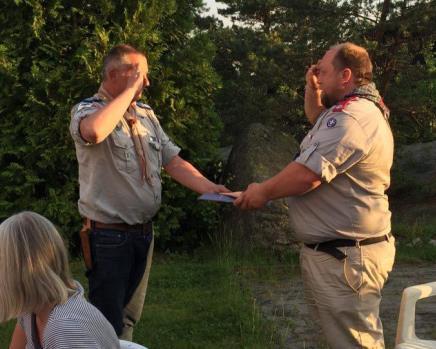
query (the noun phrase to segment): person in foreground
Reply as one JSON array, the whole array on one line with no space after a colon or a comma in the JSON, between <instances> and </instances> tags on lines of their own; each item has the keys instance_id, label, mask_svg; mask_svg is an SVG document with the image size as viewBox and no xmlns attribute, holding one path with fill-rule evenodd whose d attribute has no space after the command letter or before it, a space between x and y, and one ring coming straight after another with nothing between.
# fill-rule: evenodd
<instances>
[{"instance_id":1,"label":"person in foreground","mask_svg":"<svg viewBox=\"0 0 436 349\"><path fill-rule=\"evenodd\" d=\"M351 43L344 43L331 47L317 65L311 67L306 74L305 114L313 126L300 145L300 152L294 160L278 174L262 183L250 184L234 203L242 209L260 208L269 200L288 197L290 219L297 237L304 243L300 253L300 263L306 299L314 318L319 321L320 327L329 346L336 349L369 348L384 348L383 330L379 315L379 309L382 288L393 266L395 253L394 238L391 234L390 213L386 191L390 183L390 170L393 159L393 139L388 120L389 113L372 81L372 64L366 49Z\"/></svg>"},{"instance_id":2,"label":"person in foreground","mask_svg":"<svg viewBox=\"0 0 436 349\"><path fill-rule=\"evenodd\" d=\"M151 107L138 101L144 88L149 86L147 61L145 54L128 45L118 45L110 50L103 63L103 80L97 93L92 97L84 100L73 107L71 115L70 132L74 140L79 167L80 198L78 203L80 215L86 220L85 229L89 231L90 243L88 263L89 299L106 316L121 339L132 340L133 327L139 320L142 312L147 286L153 248L152 219L161 205L161 168L182 185L199 193L229 191L224 186L213 183L206 178L192 165L179 156L180 148L173 144L162 128ZM82 246L86 246L87 240L82 237ZM87 248L83 248L86 261Z\"/></svg>"},{"instance_id":3,"label":"person in foreground","mask_svg":"<svg viewBox=\"0 0 436 349\"><path fill-rule=\"evenodd\" d=\"M119 341L112 327L99 310L85 300L82 286L70 276L67 252L61 237L52 223L44 217L34 212L22 212L5 220L0 226L0 323L17 317L17 322L9 349L60 349L74 348L109 349L120 347Z\"/></svg>"}]
</instances>

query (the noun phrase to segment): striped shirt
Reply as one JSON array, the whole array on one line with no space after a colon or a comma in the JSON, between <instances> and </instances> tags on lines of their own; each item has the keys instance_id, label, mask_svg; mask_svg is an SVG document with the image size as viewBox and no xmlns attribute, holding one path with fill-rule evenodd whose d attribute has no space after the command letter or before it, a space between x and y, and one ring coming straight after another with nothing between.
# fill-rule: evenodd
<instances>
[{"instance_id":1,"label":"striped shirt","mask_svg":"<svg viewBox=\"0 0 436 349\"><path fill-rule=\"evenodd\" d=\"M75 348L98 349L120 349L119 341L113 328L99 310L85 300L83 287L76 281L77 288L75 293L69 297L66 303L55 306L49 316L44 332L42 342L42 347L38 344L35 322L35 316L32 314L25 314L18 318L18 323L25 333L27 343L25 349L71 349Z\"/></svg>"}]
</instances>

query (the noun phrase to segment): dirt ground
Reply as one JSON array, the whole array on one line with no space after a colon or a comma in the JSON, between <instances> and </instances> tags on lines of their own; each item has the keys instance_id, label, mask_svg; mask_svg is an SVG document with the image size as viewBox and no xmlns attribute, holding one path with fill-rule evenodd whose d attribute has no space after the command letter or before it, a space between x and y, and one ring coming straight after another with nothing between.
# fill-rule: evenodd
<instances>
[{"instance_id":1,"label":"dirt ground","mask_svg":"<svg viewBox=\"0 0 436 349\"><path fill-rule=\"evenodd\" d=\"M301 278L297 275L271 284L259 282L251 285L251 289L257 303L260 307L262 314L276 326L278 335L276 348L309 349L317 349L326 348L325 344L317 341L314 335L317 331L309 319L303 295ZM436 281L436 265L425 264L417 265L400 264L395 266L383 291L383 297L381 305L381 316L384 328L386 348L390 349L394 348L397 323L402 292L404 288L413 285ZM416 317L416 330L417 336L423 339L431 339L436 340L436 297L417 302Z\"/></svg>"}]
</instances>

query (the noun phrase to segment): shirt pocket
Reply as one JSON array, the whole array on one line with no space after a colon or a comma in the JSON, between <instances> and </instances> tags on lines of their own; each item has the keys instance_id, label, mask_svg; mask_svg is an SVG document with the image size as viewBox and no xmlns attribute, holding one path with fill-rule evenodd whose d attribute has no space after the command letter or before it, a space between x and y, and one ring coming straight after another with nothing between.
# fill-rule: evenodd
<instances>
[{"instance_id":1,"label":"shirt pocket","mask_svg":"<svg viewBox=\"0 0 436 349\"><path fill-rule=\"evenodd\" d=\"M147 135L146 137L146 141L148 145L148 155L149 159L154 166L155 166L154 170L159 173L162 166L162 145L158 138L152 135Z\"/></svg>"},{"instance_id":2,"label":"shirt pocket","mask_svg":"<svg viewBox=\"0 0 436 349\"><path fill-rule=\"evenodd\" d=\"M133 141L129 133L128 133L122 128L117 126L111 135L113 142L113 160L115 165L117 169L123 172L130 173L134 171L138 166Z\"/></svg>"}]
</instances>

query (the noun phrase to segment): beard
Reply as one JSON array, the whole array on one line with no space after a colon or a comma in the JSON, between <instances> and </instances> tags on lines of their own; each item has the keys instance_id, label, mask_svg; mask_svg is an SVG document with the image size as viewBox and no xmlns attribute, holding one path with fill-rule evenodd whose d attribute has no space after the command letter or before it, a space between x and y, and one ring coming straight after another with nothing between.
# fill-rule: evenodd
<instances>
[{"instance_id":1,"label":"beard","mask_svg":"<svg viewBox=\"0 0 436 349\"><path fill-rule=\"evenodd\" d=\"M323 90L321 96L321 101L324 106L328 109L335 105L338 101L337 98L333 98L332 96L328 96Z\"/></svg>"}]
</instances>

